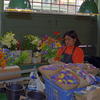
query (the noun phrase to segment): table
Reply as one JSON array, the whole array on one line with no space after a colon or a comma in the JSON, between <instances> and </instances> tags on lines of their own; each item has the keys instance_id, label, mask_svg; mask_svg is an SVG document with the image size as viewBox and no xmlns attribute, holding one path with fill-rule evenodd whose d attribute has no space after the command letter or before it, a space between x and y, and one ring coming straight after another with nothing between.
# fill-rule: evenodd
<instances>
[{"instance_id":1,"label":"table","mask_svg":"<svg viewBox=\"0 0 100 100\"><path fill-rule=\"evenodd\" d=\"M34 68L35 65L37 69L41 66L44 65L48 65L48 63L44 62L45 63L41 63L31 64L33 63L29 64L24 64L20 65L21 70L25 70Z\"/></svg>"}]
</instances>

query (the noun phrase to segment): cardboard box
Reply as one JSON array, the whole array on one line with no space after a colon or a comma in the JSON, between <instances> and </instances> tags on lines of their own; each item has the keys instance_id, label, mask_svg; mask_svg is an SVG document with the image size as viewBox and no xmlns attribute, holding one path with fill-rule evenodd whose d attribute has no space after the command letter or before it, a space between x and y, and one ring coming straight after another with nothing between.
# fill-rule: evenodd
<instances>
[{"instance_id":1,"label":"cardboard box","mask_svg":"<svg viewBox=\"0 0 100 100\"><path fill-rule=\"evenodd\" d=\"M5 67L3 68L5 69L0 68L0 74L8 73L8 74L12 72L22 71L21 70L19 66L7 66ZM21 74L12 74L14 75L10 75L0 76L0 81L8 80L11 79L20 78L21 76Z\"/></svg>"}]
</instances>

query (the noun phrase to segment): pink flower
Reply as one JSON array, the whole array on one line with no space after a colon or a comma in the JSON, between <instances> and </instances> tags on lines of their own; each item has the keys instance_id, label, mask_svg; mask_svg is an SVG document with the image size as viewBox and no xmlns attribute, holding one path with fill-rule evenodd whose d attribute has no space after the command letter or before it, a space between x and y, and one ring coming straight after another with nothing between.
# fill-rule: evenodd
<instances>
[{"instance_id":1,"label":"pink flower","mask_svg":"<svg viewBox=\"0 0 100 100\"><path fill-rule=\"evenodd\" d=\"M40 40L40 43L42 43L42 40Z\"/></svg>"},{"instance_id":2,"label":"pink flower","mask_svg":"<svg viewBox=\"0 0 100 100\"><path fill-rule=\"evenodd\" d=\"M41 43L38 44L41 45Z\"/></svg>"}]
</instances>

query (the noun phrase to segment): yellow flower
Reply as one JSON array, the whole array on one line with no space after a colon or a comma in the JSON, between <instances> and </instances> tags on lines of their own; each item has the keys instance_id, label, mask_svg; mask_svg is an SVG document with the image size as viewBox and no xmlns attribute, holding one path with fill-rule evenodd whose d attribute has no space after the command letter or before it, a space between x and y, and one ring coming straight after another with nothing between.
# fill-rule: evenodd
<instances>
[{"instance_id":1,"label":"yellow flower","mask_svg":"<svg viewBox=\"0 0 100 100\"><path fill-rule=\"evenodd\" d=\"M59 77L60 78L62 78L66 75L63 74L62 73Z\"/></svg>"},{"instance_id":2,"label":"yellow flower","mask_svg":"<svg viewBox=\"0 0 100 100\"><path fill-rule=\"evenodd\" d=\"M71 80L67 80L71 83L74 81Z\"/></svg>"},{"instance_id":3,"label":"yellow flower","mask_svg":"<svg viewBox=\"0 0 100 100\"><path fill-rule=\"evenodd\" d=\"M61 44L59 43L55 44L58 46L56 47L61 47Z\"/></svg>"},{"instance_id":4,"label":"yellow flower","mask_svg":"<svg viewBox=\"0 0 100 100\"><path fill-rule=\"evenodd\" d=\"M64 78L63 81L63 83L64 81L66 85L67 83L67 82Z\"/></svg>"},{"instance_id":5,"label":"yellow flower","mask_svg":"<svg viewBox=\"0 0 100 100\"><path fill-rule=\"evenodd\" d=\"M61 83L63 81L60 79L57 81Z\"/></svg>"},{"instance_id":6,"label":"yellow flower","mask_svg":"<svg viewBox=\"0 0 100 100\"><path fill-rule=\"evenodd\" d=\"M44 42L41 46L41 47L45 47L46 45Z\"/></svg>"},{"instance_id":7,"label":"yellow flower","mask_svg":"<svg viewBox=\"0 0 100 100\"><path fill-rule=\"evenodd\" d=\"M4 55L4 57L7 57L7 55Z\"/></svg>"},{"instance_id":8,"label":"yellow flower","mask_svg":"<svg viewBox=\"0 0 100 100\"><path fill-rule=\"evenodd\" d=\"M38 47L38 51L39 50L43 47Z\"/></svg>"},{"instance_id":9,"label":"yellow flower","mask_svg":"<svg viewBox=\"0 0 100 100\"><path fill-rule=\"evenodd\" d=\"M68 74L71 76L72 76L72 74Z\"/></svg>"}]
</instances>

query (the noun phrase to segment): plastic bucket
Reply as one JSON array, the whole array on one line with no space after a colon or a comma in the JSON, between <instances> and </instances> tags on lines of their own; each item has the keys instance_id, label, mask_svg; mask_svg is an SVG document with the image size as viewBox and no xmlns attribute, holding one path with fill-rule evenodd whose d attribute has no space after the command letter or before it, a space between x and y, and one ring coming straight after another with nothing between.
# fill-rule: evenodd
<instances>
[{"instance_id":1,"label":"plastic bucket","mask_svg":"<svg viewBox=\"0 0 100 100\"><path fill-rule=\"evenodd\" d=\"M33 90L28 92L26 93L28 94L26 94L29 100L47 100L47 95L43 92L37 90Z\"/></svg>"},{"instance_id":2,"label":"plastic bucket","mask_svg":"<svg viewBox=\"0 0 100 100\"><path fill-rule=\"evenodd\" d=\"M7 83L4 85L6 89L7 99L8 100L19 100L21 94L24 88L24 86L18 83Z\"/></svg>"}]
</instances>

